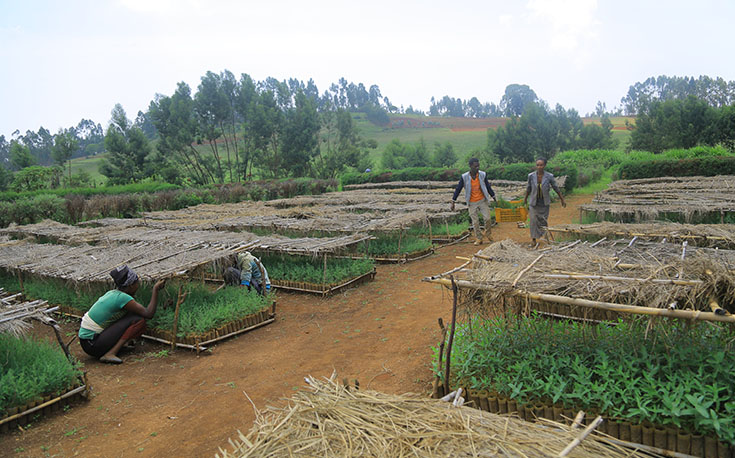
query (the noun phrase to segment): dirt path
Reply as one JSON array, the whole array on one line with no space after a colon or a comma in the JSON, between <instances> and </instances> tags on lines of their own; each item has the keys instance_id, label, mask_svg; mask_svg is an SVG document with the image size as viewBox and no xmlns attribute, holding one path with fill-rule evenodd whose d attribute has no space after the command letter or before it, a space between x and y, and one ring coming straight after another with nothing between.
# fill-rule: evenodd
<instances>
[{"instance_id":1,"label":"dirt path","mask_svg":"<svg viewBox=\"0 0 735 458\"><path fill-rule=\"evenodd\" d=\"M462 263L454 256L468 256L478 250L469 242L439 249L435 255L417 262L400 265L379 265L375 281L325 299L309 295L278 293L277 322L218 345L210 355L198 357L187 351L179 351L163 356L165 346L147 343L125 356L125 365L108 367L88 358L75 342L72 349L84 361L93 392L90 401L36 423L25 430L0 436L1 455L34 456L211 456L240 430L247 432L255 418L253 408L244 391L258 408L284 404L283 400L304 384L304 375L328 376L335 370L341 378L357 379L362 387L393 393L413 392L429 394L431 385L432 346L437 344L439 337L437 317L448 319L451 311L450 296L437 285L420 282L423 277L448 270ZM551 209L550 224L570 223L578 215L576 206L590 201L592 196L570 196L565 210L557 202ZM528 229L518 229L514 223L501 223L494 231L495 240L508 238L529 243ZM77 329L78 323L66 323L65 330L71 334Z\"/></svg>"}]
</instances>

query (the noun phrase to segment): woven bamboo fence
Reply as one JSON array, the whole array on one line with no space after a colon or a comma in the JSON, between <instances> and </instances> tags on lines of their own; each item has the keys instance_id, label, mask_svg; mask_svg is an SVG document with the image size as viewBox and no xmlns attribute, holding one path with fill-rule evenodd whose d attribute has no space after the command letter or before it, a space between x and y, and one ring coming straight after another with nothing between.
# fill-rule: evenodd
<instances>
[{"instance_id":1,"label":"woven bamboo fence","mask_svg":"<svg viewBox=\"0 0 735 458\"><path fill-rule=\"evenodd\" d=\"M351 457L365 456L382 457L470 457L474 456L525 457L569 456L586 457L629 457L644 456L640 452L593 432L594 427L580 428L549 421L539 424L527 423L515 416L499 415L438 400L412 395L392 395L338 384L333 377L324 381L306 377L310 387L295 393L284 408L269 407L264 411L256 411L255 424L247 435L240 433L226 450L220 447L218 457Z\"/></svg>"}]
</instances>

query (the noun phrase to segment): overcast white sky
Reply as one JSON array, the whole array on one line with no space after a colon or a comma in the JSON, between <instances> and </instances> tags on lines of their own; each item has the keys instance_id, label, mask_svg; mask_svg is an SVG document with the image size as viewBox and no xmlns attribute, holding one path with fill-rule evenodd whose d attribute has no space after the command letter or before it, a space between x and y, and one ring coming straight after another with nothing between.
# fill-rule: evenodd
<instances>
[{"instance_id":1,"label":"overcast white sky","mask_svg":"<svg viewBox=\"0 0 735 458\"><path fill-rule=\"evenodd\" d=\"M393 104L428 110L431 96L476 97L481 101L498 103L508 83L528 84L542 100L591 113L599 99L610 108L618 105L631 84L651 76L709 76L735 80L735 0L672 1L630 0L518 0L450 1L374 0L369 2L281 0L238 1L234 0L68 0L62 1L0 0L0 131L8 140L13 131L37 130L42 125L53 133L87 118L107 126L114 103L121 103L131 119L148 105L156 93L172 95L178 81L186 81L194 91L205 71L247 73L257 80L272 76L280 80L294 77L305 81L313 77L321 93L341 77L368 86L376 83Z\"/></svg>"}]
</instances>

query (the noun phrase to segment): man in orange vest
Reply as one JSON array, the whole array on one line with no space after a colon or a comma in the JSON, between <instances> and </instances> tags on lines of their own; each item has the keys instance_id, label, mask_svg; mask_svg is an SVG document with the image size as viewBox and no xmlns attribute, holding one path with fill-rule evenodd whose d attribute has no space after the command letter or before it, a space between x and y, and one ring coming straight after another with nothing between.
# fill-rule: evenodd
<instances>
[{"instance_id":1,"label":"man in orange vest","mask_svg":"<svg viewBox=\"0 0 735 458\"><path fill-rule=\"evenodd\" d=\"M463 188L465 189L465 199L467 203L470 216L474 228L475 238L474 246L480 245L483 241L483 236L480 230L478 213L482 213L483 219L486 227L485 234L489 242L492 242L490 213L489 202L491 198L496 202L495 194L487 178L486 172L479 170L479 161L476 157L469 160L469 166L470 170L462 175L454 192L450 209L454 212L456 199Z\"/></svg>"}]
</instances>

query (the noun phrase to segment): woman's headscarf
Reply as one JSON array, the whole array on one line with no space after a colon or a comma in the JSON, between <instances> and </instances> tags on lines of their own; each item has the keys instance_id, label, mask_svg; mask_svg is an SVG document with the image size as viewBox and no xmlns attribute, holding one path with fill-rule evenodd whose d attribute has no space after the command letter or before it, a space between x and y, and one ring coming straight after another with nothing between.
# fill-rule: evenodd
<instances>
[{"instance_id":1,"label":"woman's headscarf","mask_svg":"<svg viewBox=\"0 0 735 458\"><path fill-rule=\"evenodd\" d=\"M138 280L138 275L131 269L127 265L123 265L114 269L110 274L114 281L117 288L124 288L130 286Z\"/></svg>"}]
</instances>

